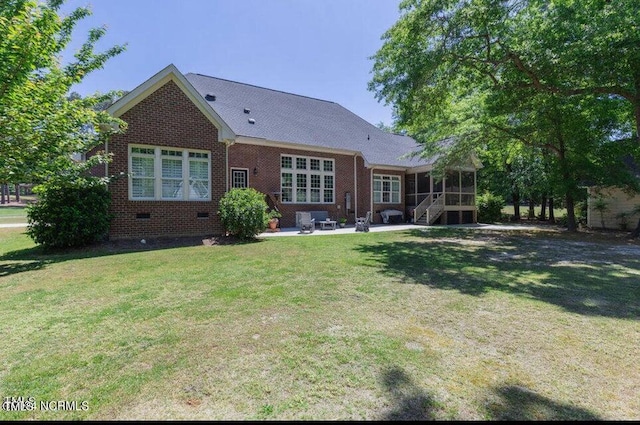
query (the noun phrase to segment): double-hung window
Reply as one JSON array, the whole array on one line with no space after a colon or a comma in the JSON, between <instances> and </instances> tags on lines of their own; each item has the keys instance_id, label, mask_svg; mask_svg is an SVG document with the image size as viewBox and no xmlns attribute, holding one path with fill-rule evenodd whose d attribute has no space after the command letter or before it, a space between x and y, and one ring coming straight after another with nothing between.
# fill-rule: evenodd
<instances>
[{"instance_id":1,"label":"double-hung window","mask_svg":"<svg viewBox=\"0 0 640 425\"><path fill-rule=\"evenodd\" d=\"M373 199L374 203L400 203L401 189L399 176L389 175L373 175Z\"/></svg>"},{"instance_id":2,"label":"double-hung window","mask_svg":"<svg viewBox=\"0 0 640 425\"><path fill-rule=\"evenodd\" d=\"M283 203L297 203L326 204L335 202L335 190L334 186L335 174L335 164L333 159L307 157L287 155L281 155L281 190Z\"/></svg>"},{"instance_id":3,"label":"double-hung window","mask_svg":"<svg viewBox=\"0 0 640 425\"><path fill-rule=\"evenodd\" d=\"M175 148L134 145L129 147L129 192L131 200L157 200L206 201L211 199L210 190L210 171L211 167L210 158L210 152Z\"/></svg>"}]
</instances>

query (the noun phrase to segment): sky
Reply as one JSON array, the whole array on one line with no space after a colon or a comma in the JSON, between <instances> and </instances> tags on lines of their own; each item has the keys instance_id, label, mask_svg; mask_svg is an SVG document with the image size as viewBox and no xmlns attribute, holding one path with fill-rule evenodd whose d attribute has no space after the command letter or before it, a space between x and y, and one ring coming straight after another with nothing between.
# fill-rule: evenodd
<instances>
[{"instance_id":1,"label":"sky","mask_svg":"<svg viewBox=\"0 0 640 425\"><path fill-rule=\"evenodd\" d=\"M372 77L373 62L371 58L382 45L382 36L400 17L398 0L66 0L62 10L63 15L80 6L89 6L93 14L78 23L68 49L63 56L63 62L68 61L86 38L89 28L106 26L107 32L95 50L102 51L116 44L127 44L126 50L106 63L103 69L92 72L72 90L84 95L113 90L131 90L168 65L173 64L184 74L192 72L336 102L373 124L392 125L392 107L377 101L367 86Z\"/></svg>"}]
</instances>

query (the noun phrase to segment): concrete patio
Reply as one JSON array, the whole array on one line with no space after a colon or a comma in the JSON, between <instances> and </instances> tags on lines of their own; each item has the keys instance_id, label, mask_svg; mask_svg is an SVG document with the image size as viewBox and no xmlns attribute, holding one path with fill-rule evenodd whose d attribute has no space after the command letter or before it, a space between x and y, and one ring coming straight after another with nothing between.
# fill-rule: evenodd
<instances>
[{"instance_id":1,"label":"concrete patio","mask_svg":"<svg viewBox=\"0 0 640 425\"><path fill-rule=\"evenodd\" d=\"M457 228L480 229L503 230L549 230L554 227L547 225L528 225L515 223L513 224L484 224L478 223L476 224L446 225L423 226L411 224L372 224L370 227L370 232L399 231L415 229L426 230L432 228ZM258 237L273 237L296 236L312 236L327 235L350 234L355 234L355 225L348 225L344 228L322 230L318 228L312 233L307 232L301 233L299 228L283 228L276 232L267 231L258 235Z\"/></svg>"}]
</instances>

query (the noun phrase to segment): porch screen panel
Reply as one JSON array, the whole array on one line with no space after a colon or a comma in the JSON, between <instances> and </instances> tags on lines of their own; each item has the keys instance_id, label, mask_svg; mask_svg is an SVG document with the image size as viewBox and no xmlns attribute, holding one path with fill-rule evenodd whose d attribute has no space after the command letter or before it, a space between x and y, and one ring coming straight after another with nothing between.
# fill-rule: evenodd
<instances>
[{"instance_id":1,"label":"porch screen panel","mask_svg":"<svg viewBox=\"0 0 640 425\"><path fill-rule=\"evenodd\" d=\"M461 174L461 205L470 206L475 205L475 172L462 171Z\"/></svg>"}]
</instances>

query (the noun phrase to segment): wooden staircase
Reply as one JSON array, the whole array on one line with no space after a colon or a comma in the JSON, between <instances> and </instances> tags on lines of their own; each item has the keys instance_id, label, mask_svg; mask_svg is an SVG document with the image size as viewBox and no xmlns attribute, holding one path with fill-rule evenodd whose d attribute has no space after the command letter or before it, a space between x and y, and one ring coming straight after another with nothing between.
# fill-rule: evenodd
<instances>
[{"instance_id":1,"label":"wooden staircase","mask_svg":"<svg viewBox=\"0 0 640 425\"><path fill-rule=\"evenodd\" d=\"M427 226L433 224L442 214L444 210L444 200L445 198L442 193L432 193L419 204L414 210L414 224Z\"/></svg>"}]
</instances>

